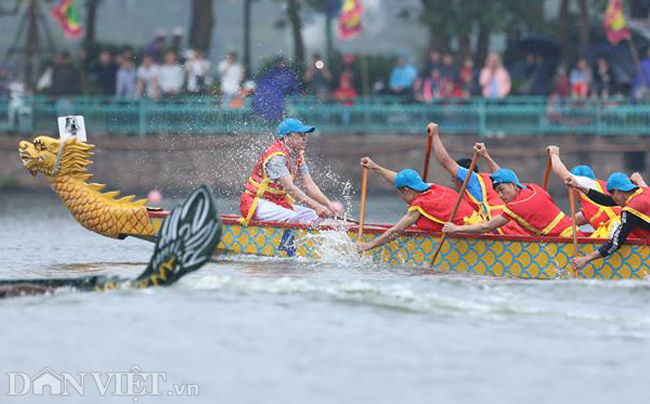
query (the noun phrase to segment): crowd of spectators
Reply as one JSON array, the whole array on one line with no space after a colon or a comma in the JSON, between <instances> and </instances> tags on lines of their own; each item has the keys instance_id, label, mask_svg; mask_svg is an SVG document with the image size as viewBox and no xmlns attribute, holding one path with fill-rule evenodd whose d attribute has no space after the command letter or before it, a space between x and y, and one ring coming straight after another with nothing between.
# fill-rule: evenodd
<instances>
[{"instance_id":1,"label":"crowd of spectators","mask_svg":"<svg viewBox=\"0 0 650 404\"><path fill-rule=\"evenodd\" d=\"M187 51L181 63L175 51L165 50L160 64L155 57L147 53L142 54L139 64L134 63L138 59L130 49L117 54L104 50L99 53L97 60L85 70L72 62L70 54L66 51L56 55L51 65L47 66L39 77L34 87L34 92L49 95L56 98L65 96L88 95L115 96L123 98L134 98L145 97L155 100L171 98L181 94L203 94L211 91L213 75L210 63L201 51ZM218 71L220 78L220 89L225 98L231 98L240 92L244 73L242 65L237 62L237 53L232 52L219 64ZM5 70L0 69L0 95L10 92L10 84L21 81L11 79Z\"/></svg>"},{"instance_id":2,"label":"crowd of spectators","mask_svg":"<svg viewBox=\"0 0 650 404\"><path fill-rule=\"evenodd\" d=\"M179 44L168 45L164 35L157 34L154 39L139 52L128 49L118 52L113 52L107 49L101 50L96 57L90 60L84 51L80 51L75 64L69 52L64 51L54 56L52 63L45 67L31 92L49 95L55 98L80 95L97 95L127 99L146 98L156 101L172 99L179 95L205 94L218 92L223 95L224 106L230 105L241 91L245 74L243 66L238 62L236 52L229 52L225 60L221 61L215 71L203 52L196 50L188 50L181 53ZM9 92L9 86L0 84L0 93ZM214 88L213 81L216 77L219 84L218 88Z\"/></svg>"},{"instance_id":3,"label":"crowd of spectators","mask_svg":"<svg viewBox=\"0 0 650 404\"><path fill-rule=\"evenodd\" d=\"M600 56L591 63L585 57L580 57L569 71L562 65L555 66L553 61L547 60L541 55L528 54L508 67L504 66L500 56L495 53L488 54L482 67L476 68L472 57L464 57L457 63L455 55L432 50L419 72L408 60L406 56L399 57L388 79L386 94L402 96L411 101L429 103L442 99L458 99L480 96L490 100L500 100L510 95L557 96L562 98L579 99L597 98L605 100L614 97L630 97L634 99L645 99L650 97L650 48L641 64L640 72L636 74L632 85L619 83L606 56Z\"/></svg>"},{"instance_id":4,"label":"crowd of spectators","mask_svg":"<svg viewBox=\"0 0 650 404\"><path fill-rule=\"evenodd\" d=\"M185 52L182 62L174 50L164 50L161 63L157 62L157 58L149 53L143 53L138 67L134 62L135 58L132 51L128 50L116 55L112 55L107 51L102 51L99 56L99 61L95 67L90 70L90 75L96 80L102 96L116 96L126 98L146 97L153 100L170 99L182 94L203 94L208 92L212 82L212 77L211 65L202 52L195 49ZM243 68L237 61L237 53L231 52L226 59L219 64L219 73L221 77L221 89L225 97L238 92L244 76Z\"/></svg>"},{"instance_id":5,"label":"crowd of spectators","mask_svg":"<svg viewBox=\"0 0 650 404\"><path fill-rule=\"evenodd\" d=\"M7 86L6 72L0 71L0 92L23 96L32 92L50 95L57 98L84 94L127 99L145 98L155 101L173 100L180 95L219 94L223 108L242 107L246 96L253 93L252 106L259 116L269 120L277 120L283 114L285 96L293 94L309 94L322 102L332 102L351 107L361 93L359 66L351 55L345 55L334 73L320 54L315 54L305 68L303 76L299 77L283 57L278 57L251 81L243 83L247 73L233 50L214 68L204 53L198 50L181 50L181 36L174 35L170 44L163 35L158 34L138 52L128 49L118 52L103 50L91 59L82 50L75 64L67 51L57 54L51 65L43 72L33 90L15 82ZM569 69L538 53L518 54L507 67L497 53L489 53L478 67L471 56L431 50L418 70L405 54L398 56L390 73L372 85L372 94L397 96L404 103L432 103L439 100L478 97L497 101L512 95L550 96L550 100L610 99L615 96L636 99L650 99L650 47L631 83L620 83L605 54L591 61L581 56Z\"/></svg>"}]
</instances>

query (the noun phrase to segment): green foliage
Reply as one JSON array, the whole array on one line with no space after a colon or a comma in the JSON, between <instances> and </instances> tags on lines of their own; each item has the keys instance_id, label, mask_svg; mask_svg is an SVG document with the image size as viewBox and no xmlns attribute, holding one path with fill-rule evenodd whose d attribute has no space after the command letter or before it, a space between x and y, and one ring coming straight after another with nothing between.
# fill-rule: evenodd
<instances>
[{"instance_id":1,"label":"green foliage","mask_svg":"<svg viewBox=\"0 0 650 404\"><path fill-rule=\"evenodd\" d=\"M590 15L595 16L599 16L600 19L603 19L605 11L610 0L588 0L587 3L589 10ZM627 2L623 2L624 9L626 8ZM627 10L624 11L627 12Z\"/></svg>"},{"instance_id":2,"label":"green foliage","mask_svg":"<svg viewBox=\"0 0 650 404\"><path fill-rule=\"evenodd\" d=\"M503 32L511 28L525 28L538 31L543 27L542 15L538 12L544 0L421 0L422 6L421 12L417 17L418 21L429 28L432 38L437 36L450 38L463 35L471 35L476 32L479 25L486 25L491 32ZM405 18L411 18L413 11L405 9L400 15Z\"/></svg>"},{"instance_id":3,"label":"green foliage","mask_svg":"<svg viewBox=\"0 0 650 404\"><path fill-rule=\"evenodd\" d=\"M352 71L354 87L361 92L362 88L362 72L364 60L365 59L368 77L368 84L372 87L373 83L380 82L385 82L396 64L397 57L393 55L385 55L381 54L375 55L352 54L354 61L350 67ZM341 53L335 52L332 57L332 61L329 66L330 70L335 78L338 78L346 67ZM335 81L334 86L339 82Z\"/></svg>"}]
</instances>

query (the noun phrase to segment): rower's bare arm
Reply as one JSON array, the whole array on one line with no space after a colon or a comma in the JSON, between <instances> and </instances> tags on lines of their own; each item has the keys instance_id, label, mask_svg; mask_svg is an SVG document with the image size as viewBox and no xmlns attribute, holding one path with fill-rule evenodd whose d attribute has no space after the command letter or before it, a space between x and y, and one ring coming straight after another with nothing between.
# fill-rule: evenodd
<instances>
[{"instance_id":1,"label":"rower's bare arm","mask_svg":"<svg viewBox=\"0 0 650 404\"><path fill-rule=\"evenodd\" d=\"M564 181L568 178L572 176L570 172L561 160L560 157L559 147L553 145L549 145L546 149L547 153L551 159L552 168L555 174Z\"/></svg>"},{"instance_id":2,"label":"rower's bare arm","mask_svg":"<svg viewBox=\"0 0 650 404\"><path fill-rule=\"evenodd\" d=\"M439 130L439 126L435 123L430 123L427 127L432 135L432 145L434 150L434 154L437 160L444 169L449 172L452 176L456 176L459 168L458 164L450 157L445 147L440 138Z\"/></svg>"},{"instance_id":3,"label":"rower's bare arm","mask_svg":"<svg viewBox=\"0 0 650 404\"><path fill-rule=\"evenodd\" d=\"M279 180L286 191L296 202L303 203L315 210L320 216L320 212L327 209L322 205L304 193L295 185L291 176L279 178Z\"/></svg>"},{"instance_id":4,"label":"rower's bare arm","mask_svg":"<svg viewBox=\"0 0 650 404\"><path fill-rule=\"evenodd\" d=\"M482 234L491 232L506 224L511 220L507 217L502 215L498 215L493 218L489 221L475 224L467 225L456 225L452 223L445 223L442 231L449 234L459 233Z\"/></svg>"},{"instance_id":5,"label":"rower's bare arm","mask_svg":"<svg viewBox=\"0 0 650 404\"><path fill-rule=\"evenodd\" d=\"M484 143L476 143L473 148L475 152L479 153L479 155L487 162L489 172L492 173L500 169L500 167L492 158L489 154L486 147Z\"/></svg>"},{"instance_id":6,"label":"rower's bare arm","mask_svg":"<svg viewBox=\"0 0 650 404\"><path fill-rule=\"evenodd\" d=\"M310 197L318 202L323 205L328 206L331 202L322 192L313 179L309 173L302 176L302 183L305 188L306 194Z\"/></svg>"},{"instance_id":7,"label":"rower's bare arm","mask_svg":"<svg viewBox=\"0 0 650 404\"><path fill-rule=\"evenodd\" d=\"M391 185L394 185L394 181L397 174L396 172L387 169L377 164L372 160L368 157L363 157L361 160L361 166L372 170L379 174L381 177Z\"/></svg>"},{"instance_id":8,"label":"rower's bare arm","mask_svg":"<svg viewBox=\"0 0 650 404\"><path fill-rule=\"evenodd\" d=\"M325 207L335 216L343 216L345 212L340 204L334 204L330 199L325 196L317 185L313 180L310 174L308 173L303 176L302 181L306 191L307 195L321 204Z\"/></svg>"},{"instance_id":9,"label":"rower's bare arm","mask_svg":"<svg viewBox=\"0 0 650 404\"><path fill-rule=\"evenodd\" d=\"M370 242L366 243L359 243L357 247L358 251L360 252L372 249L383 245L389 242L402 232L417 222L420 216L420 213L414 210L409 212L405 215L392 227L377 238Z\"/></svg>"},{"instance_id":10,"label":"rower's bare arm","mask_svg":"<svg viewBox=\"0 0 650 404\"><path fill-rule=\"evenodd\" d=\"M580 185L577 180L573 175L569 175L564 181L565 185L577 189L585 195L589 193L589 188Z\"/></svg>"},{"instance_id":11,"label":"rower's bare arm","mask_svg":"<svg viewBox=\"0 0 650 404\"><path fill-rule=\"evenodd\" d=\"M640 187L648 187L648 186L639 172L635 172L630 176L630 180L635 184Z\"/></svg>"},{"instance_id":12,"label":"rower's bare arm","mask_svg":"<svg viewBox=\"0 0 650 404\"><path fill-rule=\"evenodd\" d=\"M588 264L588 263L597 259L601 258L601 256L598 250L595 251L585 256L577 257L576 257L571 260L572 266L573 264L574 269L578 270L582 268Z\"/></svg>"}]
</instances>

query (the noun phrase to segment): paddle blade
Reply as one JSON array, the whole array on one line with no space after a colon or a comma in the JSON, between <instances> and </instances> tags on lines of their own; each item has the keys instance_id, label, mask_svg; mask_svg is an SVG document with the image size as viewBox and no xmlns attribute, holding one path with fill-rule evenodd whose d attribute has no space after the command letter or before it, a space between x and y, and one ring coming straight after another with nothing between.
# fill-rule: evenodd
<instances>
[{"instance_id":1,"label":"paddle blade","mask_svg":"<svg viewBox=\"0 0 650 404\"><path fill-rule=\"evenodd\" d=\"M186 274L195 271L208 262L221 238L222 232L222 224L217 211L216 202L209 188L204 184L193 191L183 204L173 209L165 220L159 233L154 252L147 268L136 280L135 287L162 286L167 286L173 283Z\"/></svg>"}]
</instances>

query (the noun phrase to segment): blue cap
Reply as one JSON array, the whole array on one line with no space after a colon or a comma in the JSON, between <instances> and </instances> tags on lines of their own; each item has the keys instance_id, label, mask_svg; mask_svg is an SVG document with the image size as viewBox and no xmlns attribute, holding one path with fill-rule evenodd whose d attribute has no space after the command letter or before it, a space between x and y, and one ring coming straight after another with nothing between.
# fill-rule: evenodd
<instances>
[{"instance_id":1,"label":"blue cap","mask_svg":"<svg viewBox=\"0 0 650 404\"><path fill-rule=\"evenodd\" d=\"M591 167L587 165L580 165L573 167L570 171L570 173L577 176L581 176L589 178L593 180L597 179L596 178L594 173Z\"/></svg>"},{"instance_id":2,"label":"blue cap","mask_svg":"<svg viewBox=\"0 0 650 404\"><path fill-rule=\"evenodd\" d=\"M621 172L615 172L610 175L607 182L607 188L608 192L612 192L613 190L617 190L625 192L629 192L639 187L632 182L627 175Z\"/></svg>"},{"instance_id":3,"label":"blue cap","mask_svg":"<svg viewBox=\"0 0 650 404\"><path fill-rule=\"evenodd\" d=\"M287 118L281 122L278 126L276 133L277 137L282 137L289 134L294 133L310 133L315 130L315 126L309 126L303 125L301 121L297 119L293 118Z\"/></svg>"},{"instance_id":4,"label":"blue cap","mask_svg":"<svg viewBox=\"0 0 650 404\"><path fill-rule=\"evenodd\" d=\"M494 187L500 184L505 183L513 183L523 189L523 185L520 183L516 174L513 170L505 168L501 168L490 175Z\"/></svg>"},{"instance_id":5,"label":"blue cap","mask_svg":"<svg viewBox=\"0 0 650 404\"><path fill-rule=\"evenodd\" d=\"M419 174L415 171L411 169L404 169L397 174L394 183L396 188L400 188L407 187L419 192L423 192L430 189L430 185L426 184L421 178Z\"/></svg>"}]
</instances>

